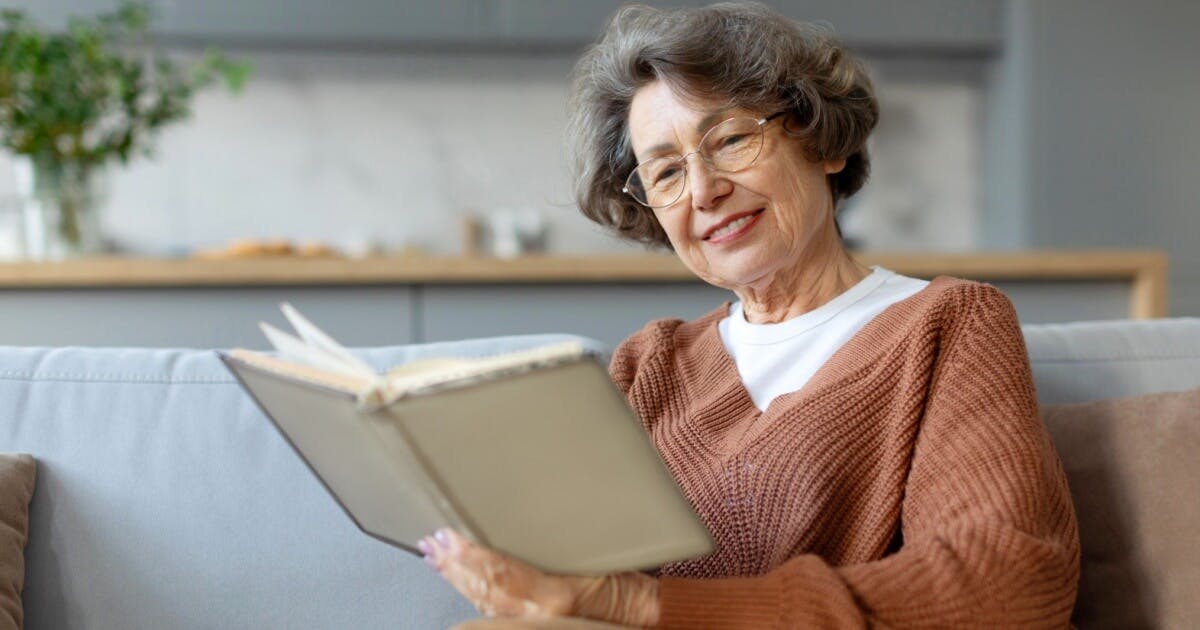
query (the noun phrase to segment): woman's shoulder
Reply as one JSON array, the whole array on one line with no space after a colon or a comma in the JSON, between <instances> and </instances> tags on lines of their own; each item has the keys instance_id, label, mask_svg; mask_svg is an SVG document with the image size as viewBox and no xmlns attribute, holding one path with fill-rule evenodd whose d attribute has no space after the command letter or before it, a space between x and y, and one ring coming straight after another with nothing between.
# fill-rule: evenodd
<instances>
[{"instance_id":1,"label":"woman's shoulder","mask_svg":"<svg viewBox=\"0 0 1200 630\"><path fill-rule=\"evenodd\" d=\"M702 334L708 328L714 325L729 312L730 304L727 302L709 312L693 320L685 320L678 318L661 318L649 321L640 329L624 340L618 347L618 352L623 347L649 349L662 347L669 348L677 347Z\"/></svg>"},{"instance_id":2,"label":"woman's shoulder","mask_svg":"<svg viewBox=\"0 0 1200 630\"><path fill-rule=\"evenodd\" d=\"M930 292L930 304L942 310L949 316L972 316L980 314L1007 315L1012 314L1015 320L1015 310L1007 296L995 286L987 283L948 276L938 276L932 280L926 290Z\"/></svg>"},{"instance_id":3,"label":"woman's shoulder","mask_svg":"<svg viewBox=\"0 0 1200 630\"><path fill-rule=\"evenodd\" d=\"M923 288L897 304L911 318L952 319L980 311L1012 311L1011 302L999 289L987 283L949 276L936 276Z\"/></svg>"},{"instance_id":4,"label":"woman's shoulder","mask_svg":"<svg viewBox=\"0 0 1200 630\"><path fill-rule=\"evenodd\" d=\"M941 345L950 339L990 332L1000 332L1007 336L1020 334L1015 310L1006 296L993 285L949 276L938 276L931 280L923 289L892 305L874 319L861 333L875 340L873 346L883 348L895 344L932 343Z\"/></svg>"},{"instance_id":5,"label":"woman's shoulder","mask_svg":"<svg viewBox=\"0 0 1200 630\"><path fill-rule=\"evenodd\" d=\"M928 331L937 330L936 334L944 339L947 335L957 337L982 335L987 336L998 335L1008 337L1021 335L1016 310L1006 295L992 284L948 276L937 276L924 290L908 299L912 303L907 310L909 322Z\"/></svg>"},{"instance_id":6,"label":"woman's shoulder","mask_svg":"<svg viewBox=\"0 0 1200 630\"><path fill-rule=\"evenodd\" d=\"M663 318L652 320L619 344L612 355L610 371L615 381L620 382L631 379L639 370L670 360L682 347L694 343L709 327L713 327L729 311L729 303L724 303L719 307L698 318L688 321L677 318Z\"/></svg>"},{"instance_id":7,"label":"woman's shoulder","mask_svg":"<svg viewBox=\"0 0 1200 630\"><path fill-rule=\"evenodd\" d=\"M621 391L627 395L639 373L646 369L648 365L662 363L662 357L670 353L674 332L683 320L666 318L651 321L620 343L614 351L609 364L609 373L611 378Z\"/></svg>"}]
</instances>

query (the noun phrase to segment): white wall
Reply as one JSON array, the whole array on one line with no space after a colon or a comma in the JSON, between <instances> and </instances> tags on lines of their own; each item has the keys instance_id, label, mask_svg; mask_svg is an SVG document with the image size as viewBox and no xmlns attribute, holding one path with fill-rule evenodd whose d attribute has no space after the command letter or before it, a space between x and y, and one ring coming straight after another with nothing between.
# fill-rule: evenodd
<instances>
[{"instance_id":1,"label":"white wall","mask_svg":"<svg viewBox=\"0 0 1200 630\"><path fill-rule=\"evenodd\" d=\"M234 237L319 238L339 244L374 238L392 247L410 244L445 253L460 251L460 217L504 207L540 209L551 225L551 250L571 252L596 252L628 248L581 218L572 204L563 138L570 57L388 54L331 54L298 52L251 55L254 76L240 97L213 90L196 99L193 118L163 133L156 156L115 171L106 219L109 233L134 252L165 253L221 244ZM889 73L885 67L879 74L885 119L873 144L876 178L854 206L852 228L868 246L903 249L969 249L976 241L979 87L956 77L915 78L903 70ZM0 157L0 196L12 191L7 159Z\"/></svg>"},{"instance_id":2,"label":"white wall","mask_svg":"<svg viewBox=\"0 0 1200 630\"><path fill-rule=\"evenodd\" d=\"M524 59L516 64L481 58L282 54L253 56L254 77L238 97L214 89L197 98L192 119L168 130L161 138L156 157L115 173L106 221L112 234L136 250L160 251L216 244L237 236L316 238L340 241L374 238L393 246L409 243L446 251L458 247L458 218L468 211L507 206L534 206L556 216L571 214L561 138L567 62ZM563 242L595 247L606 241L573 220L555 225Z\"/></svg>"}]
</instances>

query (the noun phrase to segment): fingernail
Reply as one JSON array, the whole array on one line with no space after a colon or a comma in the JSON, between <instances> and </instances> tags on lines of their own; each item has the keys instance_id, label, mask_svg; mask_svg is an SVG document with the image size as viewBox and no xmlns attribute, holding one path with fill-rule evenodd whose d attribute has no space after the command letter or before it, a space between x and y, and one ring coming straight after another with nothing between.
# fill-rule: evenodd
<instances>
[{"instance_id":1,"label":"fingernail","mask_svg":"<svg viewBox=\"0 0 1200 630\"><path fill-rule=\"evenodd\" d=\"M431 553L432 549L429 543L424 539L419 540L416 545L417 549L427 556Z\"/></svg>"},{"instance_id":2,"label":"fingernail","mask_svg":"<svg viewBox=\"0 0 1200 630\"><path fill-rule=\"evenodd\" d=\"M440 529L435 532L434 536L436 540L441 546L449 548L449 537L446 530Z\"/></svg>"}]
</instances>

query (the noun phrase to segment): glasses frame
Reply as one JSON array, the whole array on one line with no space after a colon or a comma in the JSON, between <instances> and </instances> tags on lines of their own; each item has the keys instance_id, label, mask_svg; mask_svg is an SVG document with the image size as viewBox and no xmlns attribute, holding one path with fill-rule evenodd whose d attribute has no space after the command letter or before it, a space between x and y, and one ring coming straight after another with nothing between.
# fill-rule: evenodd
<instances>
[{"instance_id":1,"label":"glasses frame","mask_svg":"<svg viewBox=\"0 0 1200 630\"><path fill-rule=\"evenodd\" d=\"M672 163L678 163L684 172L678 195L669 202L661 205L652 205L637 198L631 191L631 181L643 164L663 158L663 156L648 159L638 163L626 178L625 182L621 190L635 200L638 204L652 209L665 208L675 203L683 196L683 192L687 187L687 180L689 172L687 158L694 154L700 154L702 160L714 171L720 173L732 173L744 171L754 165L761 154L762 147L760 143L759 151L751 161L744 166L736 170L719 169L712 162L708 156L704 154L700 148L675 158ZM714 130L731 121L739 119L745 119L754 120L758 127L760 142L765 142L764 126L769 122L786 114L790 111L783 110L756 120L747 116L737 116L726 119L710 127L701 138L698 147L703 147L708 137Z\"/></svg>"}]
</instances>

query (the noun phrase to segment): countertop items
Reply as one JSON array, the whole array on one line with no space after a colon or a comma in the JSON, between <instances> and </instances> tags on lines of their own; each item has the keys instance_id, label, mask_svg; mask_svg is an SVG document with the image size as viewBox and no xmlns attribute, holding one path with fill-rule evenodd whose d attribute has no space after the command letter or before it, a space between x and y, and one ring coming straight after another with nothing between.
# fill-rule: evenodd
<instances>
[{"instance_id":1,"label":"countertop items","mask_svg":"<svg viewBox=\"0 0 1200 630\"><path fill-rule=\"evenodd\" d=\"M287 239L236 239L221 247L196 250L191 255L195 259L212 260L241 259L280 256L297 256L306 258L338 256L342 255L330 245L317 241L303 241L294 243Z\"/></svg>"},{"instance_id":2,"label":"countertop items","mask_svg":"<svg viewBox=\"0 0 1200 630\"><path fill-rule=\"evenodd\" d=\"M463 250L468 256L488 255L506 259L511 259L526 255L543 253L547 249L549 225L541 213L534 208L518 209L501 208L482 215L472 215L463 218Z\"/></svg>"}]
</instances>

